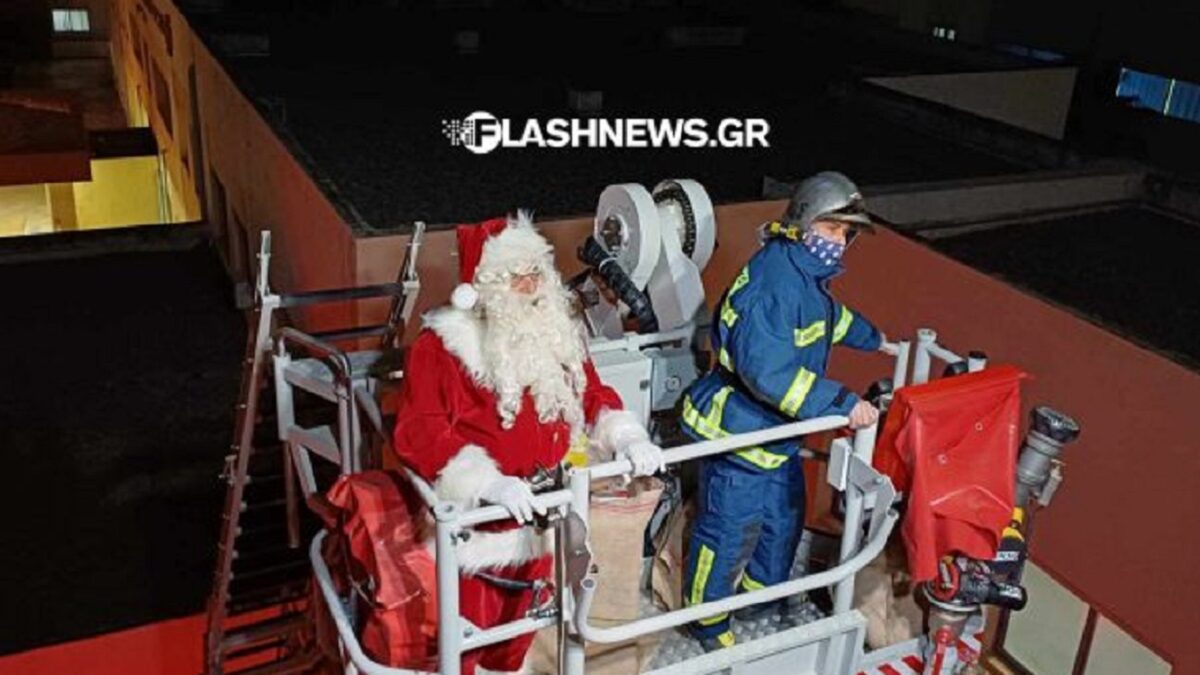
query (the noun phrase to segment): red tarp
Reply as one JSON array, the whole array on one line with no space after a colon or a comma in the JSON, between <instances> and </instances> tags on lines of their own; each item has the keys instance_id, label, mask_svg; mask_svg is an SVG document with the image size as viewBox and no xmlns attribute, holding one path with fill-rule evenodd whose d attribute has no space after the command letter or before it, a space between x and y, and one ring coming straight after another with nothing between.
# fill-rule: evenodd
<instances>
[{"instance_id":1,"label":"red tarp","mask_svg":"<svg viewBox=\"0 0 1200 675\"><path fill-rule=\"evenodd\" d=\"M874 455L874 466L891 478L897 489L907 493L907 509L902 529L914 582L934 579L940 557L956 552L978 559L989 560L995 555L1002 531L1011 518L1013 506L1016 456L1020 440L1020 381L1028 375L1013 366L995 366L976 372L897 389Z\"/></svg>"}]
</instances>

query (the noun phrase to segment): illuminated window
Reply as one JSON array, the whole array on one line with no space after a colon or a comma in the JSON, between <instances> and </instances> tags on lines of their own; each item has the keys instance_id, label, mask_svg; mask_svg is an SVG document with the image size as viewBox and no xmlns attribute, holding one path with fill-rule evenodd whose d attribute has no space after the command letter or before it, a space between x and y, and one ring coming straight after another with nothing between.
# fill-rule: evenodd
<instances>
[{"instance_id":1,"label":"illuminated window","mask_svg":"<svg viewBox=\"0 0 1200 675\"><path fill-rule=\"evenodd\" d=\"M941 39L952 40L956 40L956 30L953 28L939 26L935 26L932 30L933 36Z\"/></svg>"},{"instance_id":2,"label":"illuminated window","mask_svg":"<svg viewBox=\"0 0 1200 675\"><path fill-rule=\"evenodd\" d=\"M1194 83L1122 67L1115 95L1135 107L1147 109L1169 116L1200 123L1200 85Z\"/></svg>"},{"instance_id":3,"label":"illuminated window","mask_svg":"<svg viewBox=\"0 0 1200 675\"><path fill-rule=\"evenodd\" d=\"M56 33L86 33L90 32L90 24L89 13L87 9L53 9L52 14L53 28Z\"/></svg>"},{"instance_id":4,"label":"illuminated window","mask_svg":"<svg viewBox=\"0 0 1200 675\"><path fill-rule=\"evenodd\" d=\"M1168 663L1148 648L1106 618L1099 617L1084 671L1084 675L1125 675L1131 673L1142 675L1170 675L1172 669Z\"/></svg>"},{"instance_id":5,"label":"illuminated window","mask_svg":"<svg viewBox=\"0 0 1200 675\"><path fill-rule=\"evenodd\" d=\"M1067 58L1062 54L1048 50L1029 47L1021 45L1011 44L1000 44L996 47L1001 51L1024 57L1029 58L1048 63L1055 63L1064 61Z\"/></svg>"},{"instance_id":6,"label":"illuminated window","mask_svg":"<svg viewBox=\"0 0 1200 675\"><path fill-rule=\"evenodd\" d=\"M1009 612L999 647L1000 653L1009 664L1019 666L1019 671L1041 675L1171 675L1171 666L1161 657L1059 583L1035 564L1029 562L1021 580L1028 590L1029 602L1023 611Z\"/></svg>"},{"instance_id":7,"label":"illuminated window","mask_svg":"<svg viewBox=\"0 0 1200 675\"><path fill-rule=\"evenodd\" d=\"M1010 613L1003 647L1008 656L1031 672L1041 675L1071 675L1089 611L1088 605L1034 564L1030 562L1025 569L1022 580L1028 591L1029 601L1024 610Z\"/></svg>"}]
</instances>

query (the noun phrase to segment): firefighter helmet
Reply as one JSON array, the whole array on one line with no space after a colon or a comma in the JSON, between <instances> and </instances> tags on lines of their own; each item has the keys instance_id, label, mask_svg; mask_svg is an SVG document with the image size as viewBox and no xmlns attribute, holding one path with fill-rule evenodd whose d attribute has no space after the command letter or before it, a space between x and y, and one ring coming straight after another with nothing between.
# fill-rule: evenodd
<instances>
[{"instance_id":1,"label":"firefighter helmet","mask_svg":"<svg viewBox=\"0 0 1200 675\"><path fill-rule=\"evenodd\" d=\"M783 218L783 226L802 233L809 229L813 223L819 220L835 220L848 223L855 229L874 232L872 216L866 211L864 200L857 186L843 174L833 171L824 171L803 180L793 193Z\"/></svg>"}]
</instances>

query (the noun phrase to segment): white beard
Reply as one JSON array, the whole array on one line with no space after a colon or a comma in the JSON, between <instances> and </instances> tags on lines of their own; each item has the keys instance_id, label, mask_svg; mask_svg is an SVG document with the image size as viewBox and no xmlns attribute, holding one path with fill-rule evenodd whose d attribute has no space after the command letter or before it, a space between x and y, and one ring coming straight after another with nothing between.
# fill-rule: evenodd
<instances>
[{"instance_id":1,"label":"white beard","mask_svg":"<svg viewBox=\"0 0 1200 675\"><path fill-rule=\"evenodd\" d=\"M583 428L582 395L587 385L583 366L585 355L581 333L571 314L570 296L563 288L557 275L545 275L537 292L531 295L523 295L510 290L505 282L482 289L479 307L484 314L483 357L490 385L497 398L497 411L505 429L511 428L522 407L523 395L527 388L531 394L541 423L564 420L575 432Z\"/></svg>"}]
</instances>

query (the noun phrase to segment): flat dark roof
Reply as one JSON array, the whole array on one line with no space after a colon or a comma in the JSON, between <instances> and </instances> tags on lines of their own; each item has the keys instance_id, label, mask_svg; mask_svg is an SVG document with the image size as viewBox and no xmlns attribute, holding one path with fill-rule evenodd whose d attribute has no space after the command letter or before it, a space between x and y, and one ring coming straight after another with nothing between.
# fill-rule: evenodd
<instances>
[{"instance_id":1,"label":"flat dark roof","mask_svg":"<svg viewBox=\"0 0 1200 675\"><path fill-rule=\"evenodd\" d=\"M214 249L199 236L192 250L145 250L145 245L174 237L169 224L130 236L118 230L37 237L72 237L75 247L112 251L106 255L0 264L0 283L18 291L5 295L6 319L0 368L14 385L0 387L0 445L12 459L0 503L7 512L31 514L10 521L0 553L0 567L13 582L4 591L6 605L14 609L41 607L47 611L0 613L0 655L201 612L210 587L225 483L218 478L231 438L245 336L245 318L233 305L229 281Z\"/></svg>"},{"instance_id":2,"label":"flat dark roof","mask_svg":"<svg viewBox=\"0 0 1200 675\"><path fill-rule=\"evenodd\" d=\"M1200 266L1195 263L1200 246L1200 226L1144 208L1120 209L1003 227L934 241L933 247L965 263L1064 306L1114 332L1153 349L1192 368L1200 368L1200 293Z\"/></svg>"},{"instance_id":3,"label":"flat dark roof","mask_svg":"<svg viewBox=\"0 0 1200 675\"><path fill-rule=\"evenodd\" d=\"M916 131L830 94L831 89L887 62L950 69L950 64L924 53L899 52L832 35L828 24L793 33L790 41L762 26L748 32L745 47L674 50L637 43L640 34L621 33L617 19L607 18L617 35L607 44L579 35L579 41L548 35L545 46L490 28L482 30L479 55L459 57L449 47L452 26L479 27L467 18L431 22L429 32L445 37L414 44L414 28L398 23L390 43L377 26L335 21L321 33L308 20L248 29L270 32L270 56L221 56L229 71L327 192L363 233L401 231L414 219L441 224L486 218L521 207L533 208L541 217L590 214L603 187L614 182L654 183L668 177L690 177L703 182L717 203L761 199L763 176L796 177L833 167L866 184L966 178L1021 171L1012 163ZM567 106L569 88L603 90L603 117L704 118L714 125L724 117L765 118L771 126L769 149L500 149L481 156L451 145L442 134L442 122L482 110L517 121L577 116ZM211 36L226 28L211 16L194 22Z\"/></svg>"}]
</instances>

